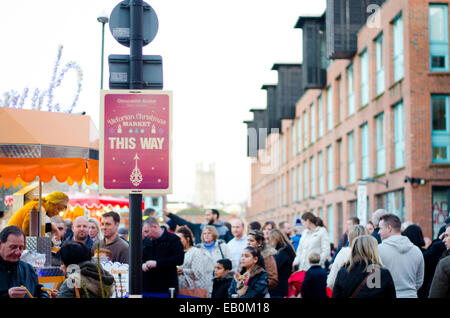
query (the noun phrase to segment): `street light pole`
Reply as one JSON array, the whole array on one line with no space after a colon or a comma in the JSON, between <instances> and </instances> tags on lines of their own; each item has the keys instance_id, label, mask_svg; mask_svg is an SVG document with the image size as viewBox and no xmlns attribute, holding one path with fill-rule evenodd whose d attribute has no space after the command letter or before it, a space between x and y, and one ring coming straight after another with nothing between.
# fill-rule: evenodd
<instances>
[{"instance_id":1,"label":"street light pole","mask_svg":"<svg viewBox=\"0 0 450 318\"><path fill-rule=\"evenodd\" d=\"M102 39L101 58L101 68L100 85L100 89L103 89L103 79L104 55L104 34L105 24L108 23L109 20L107 16L103 15L102 15L97 18L98 23L99 22L102 23Z\"/></svg>"}]
</instances>

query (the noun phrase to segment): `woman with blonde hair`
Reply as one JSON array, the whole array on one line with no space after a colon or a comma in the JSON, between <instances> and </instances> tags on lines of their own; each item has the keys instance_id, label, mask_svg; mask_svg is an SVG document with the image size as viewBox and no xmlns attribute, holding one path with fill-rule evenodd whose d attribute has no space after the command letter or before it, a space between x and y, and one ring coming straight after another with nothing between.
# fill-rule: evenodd
<instances>
[{"instance_id":1,"label":"woman with blonde hair","mask_svg":"<svg viewBox=\"0 0 450 318\"><path fill-rule=\"evenodd\" d=\"M93 241L93 246L96 250L97 246L97 243L101 241L103 239L102 234L100 230L100 225L97 219L93 218L89 218L88 221L88 233L89 235Z\"/></svg>"},{"instance_id":2,"label":"woman with blonde hair","mask_svg":"<svg viewBox=\"0 0 450 318\"><path fill-rule=\"evenodd\" d=\"M274 256L276 262L278 275L278 284L273 288L269 289L269 293L271 298L282 298L288 295L288 280L292 273L292 263L296 256L295 251L291 243L286 235L278 229L273 229L269 235L269 241L272 246L278 251Z\"/></svg>"},{"instance_id":3,"label":"woman with blonde hair","mask_svg":"<svg viewBox=\"0 0 450 318\"><path fill-rule=\"evenodd\" d=\"M55 216L66 209L69 201L69 197L65 193L61 192L54 192L42 198L41 203L41 208L48 218L45 225L45 233L51 232L59 237L59 231L56 226L51 224L50 218ZM39 200L40 199L36 198L31 201L27 203L13 215L9 221L8 226L13 225L17 226L23 230L26 236L30 236L30 213L34 208L37 212L39 208Z\"/></svg>"},{"instance_id":4,"label":"woman with blonde hair","mask_svg":"<svg viewBox=\"0 0 450 318\"><path fill-rule=\"evenodd\" d=\"M194 235L188 226L179 226L175 233L180 238L184 251L184 260L182 265L177 266L178 280L180 289L186 289L203 288L207 290L211 289L212 282L211 278L206 276L204 269L209 266L210 258L203 254L200 249L194 246Z\"/></svg>"},{"instance_id":5,"label":"woman with blonde hair","mask_svg":"<svg viewBox=\"0 0 450 318\"><path fill-rule=\"evenodd\" d=\"M351 252L351 246L355 238L359 236L367 234L365 227L361 225L354 225L349 229L348 234L348 238L349 246L342 247L336 256L334 261L329 272L327 280L327 286L333 289L335 280L338 272L342 266L349 261Z\"/></svg>"},{"instance_id":6,"label":"woman with blonde hair","mask_svg":"<svg viewBox=\"0 0 450 318\"><path fill-rule=\"evenodd\" d=\"M221 239L219 239L219 235L215 227L211 225L207 225L202 229L201 237L202 243L195 245L201 252L202 256L208 260L205 265L204 269L204 273L206 278L210 284L208 286L208 297L209 299L212 291L212 280L214 277L214 272L215 266L218 260L226 258L232 260L231 252L229 250L225 241Z\"/></svg>"},{"instance_id":7,"label":"woman with blonde hair","mask_svg":"<svg viewBox=\"0 0 450 318\"><path fill-rule=\"evenodd\" d=\"M395 286L391 275L388 269L383 268L379 255L378 248L378 243L376 239L370 235L362 235L356 237L351 247L351 253L349 261L345 266L340 269L337 275L332 294L332 298L396 298Z\"/></svg>"}]
</instances>

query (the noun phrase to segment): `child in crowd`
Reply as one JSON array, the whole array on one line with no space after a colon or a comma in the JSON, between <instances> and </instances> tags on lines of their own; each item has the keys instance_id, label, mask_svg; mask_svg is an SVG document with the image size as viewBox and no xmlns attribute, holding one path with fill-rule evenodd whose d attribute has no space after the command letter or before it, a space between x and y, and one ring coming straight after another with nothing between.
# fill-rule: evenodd
<instances>
[{"instance_id":1,"label":"child in crowd","mask_svg":"<svg viewBox=\"0 0 450 318\"><path fill-rule=\"evenodd\" d=\"M228 298L228 290L232 281L234 273L231 271L232 267L232 262L228 259L221 259L217 261L214 272L213 287L212 291L211 298Z\"/></svg>"},{"instance_id":2,"label":"child in crowd","mask_svg":"<svg viewBox=\"0 0 450 318\"><path fill-rule=\"evenodd\" d=\"M326 270L319 265L320 259L320 255L317 253L312 253L308 256L308 260L311 266L306 273L303 283L301 287L301 298L328 298L326 293L327 281L327 274Z\"/></svg>"}]
</instances>

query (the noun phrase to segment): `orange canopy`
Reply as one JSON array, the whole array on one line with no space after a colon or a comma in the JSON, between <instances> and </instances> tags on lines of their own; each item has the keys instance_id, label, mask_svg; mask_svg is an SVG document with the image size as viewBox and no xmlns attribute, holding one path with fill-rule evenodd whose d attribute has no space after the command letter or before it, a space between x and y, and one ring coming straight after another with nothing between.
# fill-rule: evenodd
<instances>
[{"instance_id":1,"label":"orange canopy","mask_svg":"<svg viewBox=\"0 0 450 318\"><path fill-rule=\"evenodd\" d=\"M3 184L7 189L12 184L15 188L21 182L33 182L38 176L42 182L50 182L54 176L60 182L66 182L71 185L75 182L81 184L84 180L86 184L98 183L98 160L75 158L0 158L0 188Z\"/></svg>"},{"instance_id":2,"label":"orange canopy","mask_svg":"<svg viewBox=\"0 0 450 318\"><path fill-rule=\"evenodd\" d=\"M99 137L98 132L90 117L77 114L58 113L54 112L8 108L2 107L0 111L0 186L10 187L12 184L15 188L19 183L32 182L38 177L44 182L50 182L54 176L59 182L67 182L70 186L75 182L81 184L84 180L87 184L98 183L98 153Z\"/></svg>"}]
</instances>

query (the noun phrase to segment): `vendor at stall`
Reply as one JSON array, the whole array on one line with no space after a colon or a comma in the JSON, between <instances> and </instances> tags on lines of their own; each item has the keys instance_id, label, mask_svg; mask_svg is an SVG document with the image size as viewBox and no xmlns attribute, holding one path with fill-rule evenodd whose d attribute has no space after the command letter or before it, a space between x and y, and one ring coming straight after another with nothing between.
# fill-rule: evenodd
<instances>
[{"instance_id":1,"label":"vendor at stall","mask_svg":"<svg viewBox=\"0 0 450 318\"><path fill-rule=\"evenodd\" d=\"M69 201L69 197L65 193L61 192L53 192L43 198L41 202L42 208L45 212L49 219L50 218L57 215L62 211L66 209ZM26 236L29 236L30 232L30 213L33 208L35 208L37 212L39 208L39 200L36 198L26 204L13 215L9 221L8 226L13 225L17 226L23 230ZM59 231L57 227L49 220L45 224L45 233L51 232L59 237Z\"/></svg>"}]
</instances>

